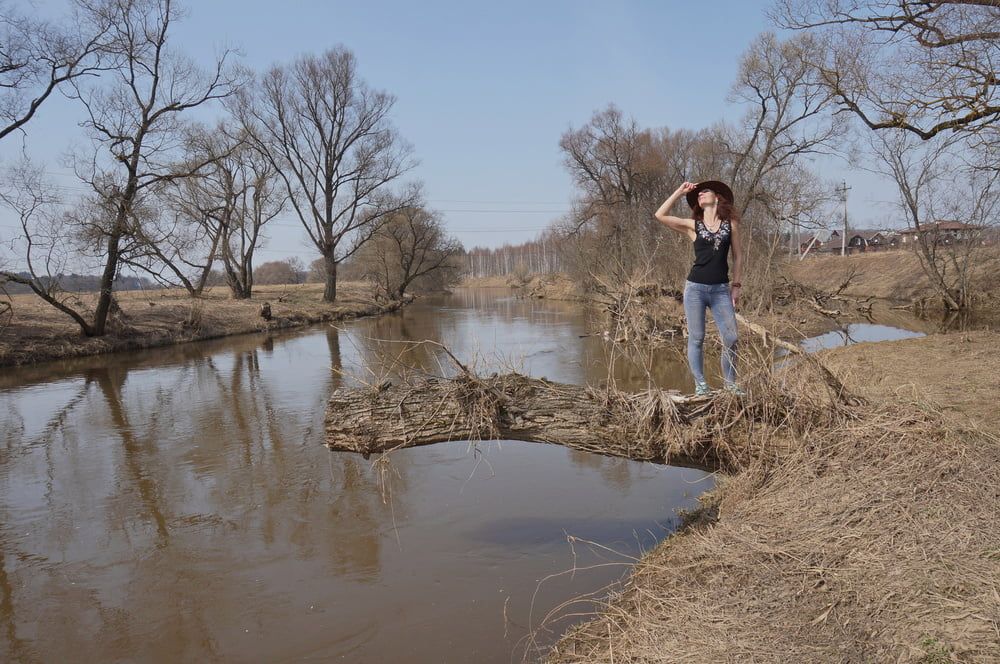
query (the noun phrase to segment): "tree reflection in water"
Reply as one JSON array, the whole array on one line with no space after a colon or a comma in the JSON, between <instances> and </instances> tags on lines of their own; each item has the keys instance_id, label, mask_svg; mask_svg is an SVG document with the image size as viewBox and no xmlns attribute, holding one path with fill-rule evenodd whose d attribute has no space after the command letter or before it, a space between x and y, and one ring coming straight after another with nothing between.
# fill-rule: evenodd
<instances>
[{"instance_id":1,"label":"tree reflection in water","mask_svg":"<svg viewBox=\"0 0 1000 664\"><path fill-rule=\"evenodd\" d=\"M539 445L505 446L478 467L463 444L394 455L389 466L354 455L331 453L323 446L325 402L337 387L409 370L454 372L454 365L437 343L447 345L466 363L483 347L479 370L494 371L507 359L522 357L528 370L558 380L590 381L606 374L600 339L587 338L585 321L575 306L508 299L481 292L418 303L394 315L297 332L233 338L135 354L84 359L0 376L0 661L216 660L332 659L347 653L377 661L402 661L419 652L425 661L440 661L438 648L506 661L507 630L526 624L528 603L538 579L572 563L538 555L520 538L521 550L469 535L479 523L512 523L520 535L525 513L538 531L569 527L584 533L615 533L617 501L633 496L627 535L672 506L669 483L657 482L643 498L638 486L646 471L610 460ZM429 628L451 629L455 644L410 638ZM594 513L606 511L605 521L591 523ZM585 351L600 359L588 365Z\"/></svg>"}]
</instances>

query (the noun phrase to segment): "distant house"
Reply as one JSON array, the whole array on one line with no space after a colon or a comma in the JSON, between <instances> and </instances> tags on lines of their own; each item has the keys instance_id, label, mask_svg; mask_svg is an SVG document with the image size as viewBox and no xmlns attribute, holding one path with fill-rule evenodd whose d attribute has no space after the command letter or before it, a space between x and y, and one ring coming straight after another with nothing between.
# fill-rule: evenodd
<instances>
[{"instance_id":1,"label":"distant house","mask_svg":"<svg viewBox=\"0 0 1000 664\"><path fill-rule=\"evenodd\" d=\"M887 231L871 230L860 230L853 236L849 242L849 247L855 251L884 251L892 248L896 248L899 244L899 239L898 234Z\"/></svg>"},{"instance_id":2,"label":"distant house","mask_svg":"<svg viewBox=\"0 0 1000 664\"><path fill-rule=\"evenodd\" d=\"M805 241L801 242L799 246L799 255L813 255L823 253L835 252L840 252L841 248L840 233L836 231L829 232L819 231Z\"/></svg>"},{"instance_id":3,"label":"distant house","mask_svg":"<svg viewBox=\"0 0 1000 664\"><path fill-rule=\"evenodd\" d=\"M887 235L881 232L876 232L866 238L867 247L870 250L876 251L888 248L889 244Z\"/></svg>"},{"instance_id":4,"label":"distant house","mask_svg":"<svg viewBox=\"0 0 1000 664\"><path fill-rule=\"evenodd\" d=\"M850 237L847 243L847 249L848 253L854 253L865 252L868 248L869 243L868 238L860 234L855 234Z\"/></svg>"},{"instance_id":5,"label":"distant house","mask_svg":"<svg viewBox=\"0 0 1000 664\"><path fill-rule=\"evenodd\" d=\"M939 221L921 224L920 230L912 228L900 232L900 244L907 246L913 246L916 242L918 235L922 235L942 244L961 243L971 239L982 229L977 226L957 221Z\"/></svg>"},{"instance_id":6,"label":"distant house","mask_svg":"<svg viewBox=\"0 0 1000 664\"><path fill-rule=\"evenodd\" d=\"M873 229L851 229L844 247L847 254L852 254L876 251L883 251L899 247L901 243L901 236L898 232ZM827 233L820 232L799 245L799 254L805 253L808 248L810 255L823 253L832 254L840 254L842 249L842 235L840 231L835 230Z\"/></svg>"},{"instance_id":7,"label":"distant house","mask_svg":"<svg viewBox=\"0 0 1000 664\"><path fill-rule=\"evenodd\" d=\"M819 248L819 251L830 253L835 252L839 253L841 250L841 232L834 230L830 232L829 238L826 241L822 242Z\"/></svg>"}]
</instances>

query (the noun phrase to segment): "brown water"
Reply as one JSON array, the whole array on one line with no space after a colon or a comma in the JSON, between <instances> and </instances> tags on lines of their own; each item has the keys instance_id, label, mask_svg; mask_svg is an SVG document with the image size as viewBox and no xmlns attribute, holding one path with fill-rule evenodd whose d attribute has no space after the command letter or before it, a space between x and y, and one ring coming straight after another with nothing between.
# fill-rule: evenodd
<instances>
[{"instance_id":1,"label":"brown water","mask_svg":"<svg viewBox=\"0 0 1000 664\"><path fill-rule=\"evenodd\" d=\"M588 336L584 310L575 304L516 300L499 291L460 291L457 295L422 301L394 315L275 336L252 336L0 372L0 662L195 661L506 662L533 655L529 633L540 647L550 643L576 613L594 608L586 602L566 604L546 621L549 611L575 597L594 592L627 573L633 558L675 528L675 508L689 508L713 480L705 473L584 454L549 445L514 442L439 445L397 452L383 475L357 455L329 452L323 445L322 410L331 391L365 376L364 365L391 366L410 340L435 339L484 371L513 366L532 375L568 382L598 382L611 373L624 388L647 386L643 369L608 357L602 340ZM662 387L690 388L680 355L653 357L651 377ZM426 346L404 353L405 362L449 369L440 349Z\"/></svg>"}]
</instances>

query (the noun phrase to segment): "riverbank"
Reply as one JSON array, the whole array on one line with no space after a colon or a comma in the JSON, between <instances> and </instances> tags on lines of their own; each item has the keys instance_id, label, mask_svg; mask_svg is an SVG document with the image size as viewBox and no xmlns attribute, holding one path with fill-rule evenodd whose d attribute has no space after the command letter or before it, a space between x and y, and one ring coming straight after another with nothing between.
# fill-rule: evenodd
<instances>
[{"instance_id":1,"label":"riverbank","mask_svg":"<svg viewBox=\"0 0 1000 664\"><path fill-rule=\"evenodd\" d=\"M785 270L789 277L799 282L826 292L834 292L852 274L849 284L843 291L845 295L857 297L872 297L906 303L923 300L933 300L935 295L914 251L908 250L863 253L849 256L828 255L809 257L801 261L791 260L785 264ZM982 249L971 269L970 285L978 295L977 307L993 311L1000 309L1000 286L995 277L1000 269L1000 252L995 248Z\"/></svg>"},{"instance_id":2,"label":"riverbank","mask_svg":"<svg viewBox=\"0 0 1000 664\"><path fill-rule=\"evenodd\" d=\"M185 290L125 291L118 293L118 301L123 314L111 333L99 338L85 338L71 319L33 295L16 295L12 298L13 316L9 324L0 329L0 366L17 366L53 360L166 346L242 334L293 328L322 322L343 320L385 313L399 308L399 303L383 304L375 302L373 287L363 283L339 283L337 303L322 303L323 284L309 284L256 287L251 300L233 300L225 287L210 288L199 298L191 298ZM271 307L271 320L261 317L261 307L266 301ZM94 295L79 293L78 298L86 305Z\"/></svg>"},{"instance_id":3,"label":"riverbank","mask_svg":"<svg viewBox=\"0 0 1000 664\"><path fill-rule=\"evenodd\" d=\"M516 289L522 296L531 298L555 300L585 302L591 299L565 273L552 273L550 274L533 274L528 276L526 281L522 283L512 276L465 277L459 285L463 288L495 288Z\"/></svg>"},{"instance_id":4,"label":"riverbank","mask_svg":"<svg viewBox=\"0 0 1000 664\"><path fill-rule=\"evenodd\" d=\"M597 331L613 333L618 341L628 341L643 337L656 341L681 339L685 316L680 294L649 293L650 283L632 293L628 293L615 307L620 313L617 321L605 321L616 328ZM796 341L824 333L844 323L869 321L864 315L848 306L842 306L835 319L825 314L805 300L797 300L784 304L776 304L773 310L768 312L748 312L741 309L741 313L784 339ZM564 273L532 274L522 287L513 286L509 277L494 277L470 278L462 283L462 287L497 288L513 288L525 298L578 302L608 306L611 300L596 294L584 292L577 283ZM899 311L891 314L886 303L875 307L879 318L900 319ZM715 327L710 325L707 333L715 335Z\"/></svg>"},{"instance_id":5,"label":"riverbank","mask_svg":"<svg viewBox=\"0 0 1000 664\"><path fill-rule=\"evenodd\" d=\"M781 270L788 279L826 294L833 294L847 281L848 285L840 291L843 296L866 301L872 299L880 302L879 309L884 311L894 305L923 304L929 313L935 311L940 305L915 252L910 249L863 253L842 257L838 255L811 256L804 260L790 260L782 264ZM564 273L530 275L521 287L509 276L466 278L461 286L488 288L517 288L525 297L585 302L598 300L594 295L586 293ZM749 314L757 321L788 339L801 339L831 328L831 319L807 301L779 306L768 314ZM1000 272L1000 249L989 247L980 251L971 267L970 285L975 301L973 315L978 319L996 320L1000 315L1000 284L994 276ZM863 319L851 304L834 301L827 309L838 309L840 323Z\"/></svg>"},{"instance_id":6,"label":"riverbank","mask_svg":"<svg viewBox=\"0 0 1000 664\"><path fill-rule=\"evenodd\" d=\"M661 543L640 560L626 584L603 605L597 618L568 632L549 657L550 662L744 661L849 662L997 662L1000 651L1000 431L995 418L1000 394L1000 333L980 331L855 346L824 352L819 357L844 378L847 388L870 400L801 435L792 453L772 463L753 464L724 479L683 531Z\"/></svg>"},{"instance_id":7,"label":"riverbank","mask_svg":"<svg viewBox=\"0 0 1000 664\"><path fill-rule=\"evenodd\" d=\"M786 263L783 268L786 277L805 286L778 290L770 310L758 311L741 308L740 313L784 339L797 342L847 324L871 322L924 332L938 332L942 330L996 327L1000 320L1000 285L992 278L982 280L977 310L960 315L936 311L932 306L915 314L910 304L923 299L931 304L932 292L915 255L908 250L846 256L824 256ZM615 333L620 342L646 335L651 339L677 339L684 327L684 308L679 297L637 291L627 295L624 309L616 324L617 329L598 329L598 333ZM523 286L515 287L509 277L468 278L460 285L470 288L512 288L523 297L607 305L611 300L584 291L564 273L531 275ZM986 252L976 273L984 277L1000 271L1000 252ZM821 305L810 294L813 288L817 297L836 292L848 275L854 273L850 286L843 291L844 299L832 299ZM709 326L709 334L714 334L714 326Z\"/></svg>"}]
</instances>

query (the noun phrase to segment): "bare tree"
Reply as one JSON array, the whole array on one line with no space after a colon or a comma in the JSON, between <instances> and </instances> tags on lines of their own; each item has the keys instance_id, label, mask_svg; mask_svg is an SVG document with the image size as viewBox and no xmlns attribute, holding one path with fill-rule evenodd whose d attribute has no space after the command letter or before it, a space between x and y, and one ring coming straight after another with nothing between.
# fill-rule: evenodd
<instances>
[{"instance_id":1,"label":"bare tree","mask_svg":"<svg viewBox=\"0 0 1000 664\"><path fill-rule=\"evenodd\" d=\"M745 280L753 283L745 306L769 306L777 261L782 251L782 233L795 226L816 226L832 201L832 192L807 165L807 158L834 151L847 131L847 122L832 112L831 94L808 60L820 44L812 34L798 34L787 40L778 39L773 33L766 32L757 36L743 54L737 79L733 84L730 97L746 109L741 122L731 126L717 125L708 132L709 143L718 146L715 160L723 160L721 172L733 188L741 214L744 263L747 267Z\"/></svg>"},{"instance_id":2,"label":"bare tree","mask_svg":"<svg viewBox=\"0 0 1000 664\"><path fill-rule=\"evenodd\" d=\"M577 188L577 199L571 214L557 225L568 266L589 289L602 282L613 290L637 278L636 272L648 273L651 265L670 266L669 262L656 259L664 251L681 247L677 239L664 235L650 213L660 203L656 199L667 187L666 181L678 179L688 165L681 153L690 154L687 149L675 149L682 145L689 148L694 136L688 132L654 131L640 128L634 119L628 118L613 104L595 114L585 126L565 132L560 140L565 165Z\"/></svg>"},{"instance_id":3,"label":"bare tree","mask_svg":"<svg viewBox=\"0 0 1000 664\"><path fill-rule=\"evenodd\" d=\"M784 207L802 203L776 198L779 188L772 186L782 171L802 167L802 158L829 152L844 134L845 124L830 114L830 93L807 60L819 45L811 35L803 34L782 42L773 33L763 33L757 37L743 54L738 77L732 88L732 99L745 104L746 110L741 124L733 128L718 128L714 137L724 148L728 163L723 171L734 188L742 214L745 218L752 213L755 205L763 206L771 219Z\"/></svg>"},{"instance_id":4,"label":"bare tree","mask_svg":"<svg viewBox=\"0 0 1000 664\"><path fill-rule=\"evenodd\" d=\"M122 252L122 263L146 272L162 285L175 286L179 283L193 297L200 297L211 276L223 235L222 230L210 213L214 211L199 207L199 181L203 174L168 182L156 192L155 202L164 204L152 211L133 226L141 248L134 252Z\"/></svg>"},{"instance_id":5,"label":"bare tree","mask_svg":"<svg viewBox=\"0 0 1000 664\"><path fill-rule=\"evenodd\" d=\"M109 15L100 10L98 3L74 2L74 12L68 25L61 25L17 12L6 2L0 0L0 140L13 132L20 130L31 120L44 102L62 85L76 78L98 73L110 58L105 49L110 27Z\"/></svg>"},{"instance_id":6,"label":"bare tree","mask_svg":"<svg viewBox=\"0 0 1000 664\"><path fill-rule=\"evenodd\" d=\"M873 130L902 130L926 140L945 132L977 133L985 129L994 134L1000 114L1000 80L996 64L1000 55L1000 1L985 0L778 0L771 17L782 27L812 31L823 41L811 54L811 62L840 105Z\"/></svg>"},{"instance_id":7,"label":"bare tree","mask_svg":"<svg viewBox=\"0 0 1000 664\"><path fill-rule=\"evenodd\" d=\"M105 7L111 27L107 46L119 61L106 83L85 87L80 78L72 79L73 98L79 100L87 115L82 124L92 137L92 151L76 158L74 167L78 176L93 191L88 197L93 214L77 215L83 250L101 258L104 264L97 304L91 321L80 325L86 336L104 335L108 316L114 305L113 285L123 258L128 252L142 247L139 214L155 191L169 181L193 175L205 166L201 163L186 164L186 168L177 170L178 154L184 127L180 114L231 94L235 81L227 65L229 51L219 57L210 73L204 75L188 60L168 48L170 28L179 13L171 0L115 0Z\"/></svg>"},{"instance_id":8,"label":"bare tree","mask_svg":"<svg viewBox=\"0 0 1000 664\"><path fill-rule=\"evenodd\" d=\"M445 287L456 281L460 271L462 247L458 240L447 236L437 215L421 206L409 206L398 211L386 218L372 238L360 251L357 256L359 263L365 268L367 277L375 282L380 292L393 299L400 300L411 286L433 282L437 287Z\"/></svg>"},{"instance_id":9,"label":"bare tree","mask_svg":"<svg viewBox=\"0 0 1000 664\"><path fill-rule=\"evenodd\" d=\"M388 118L395 100L390 94L372 89L358 76L355 55L341 46L319 55L303 56L287 66L276 66L263 76L252 92L241 96L236 110L253 136L257 137L284 181L293 209L325 262L324 300L331 303L336 297L338 265L357 251L373 234L384 217L405 206L409 201L387 196L388 187L413 166L410 147L401 140Z\"/></svg>"},{"instance_id":10,"label":"bare tree","mask_svg":"<svg viewBox=\"0 0 1000 664\"><path fill-rule=\"evenodd\" d=\"M196 176L170 181L163 190L171 220L157 237L150 237L149 231L144 231L151 254L171 271L193 295L198 296L211 277L213 263L221 258L226 281L235 299L246 299L252 296L254 256L263 239L264 226L282 211L287 197L271 162L242 131L221 123L211 128L197 127L189 134L187 164L206 164ZM195 269L196 279L187 275Z\"/></svg>"},{"instance_id":11,"label":"bare tree","mask_svg":"<svg viewBox=\"0 0 1000 664\"><path fill-rule=\"evenodd\" d=\"M960 136L936 137L922 142L909 132L878 132L870 134L871 149L881 162L881 167L875 172L891 177L898 187L898 207L913 233L916 253L932 287L947 309L955 311L969 308L972 303L972 268L981 250L981 240L989 230L997 227L996 217L1000 209L1000 174L996 171L985 171L968 162L965 143ZM942 231L940 222L956 222L957 231Z\"/></svg>"},{"instance_id":12,"label":"bare tree","mask_svg":"<svg viewBox=\"0 0 1000 664\"><path fill-rule=\"evenodd\" d=\"M747 232L742 233L746 257L755 243L772 259L780 237L778 219L793 216L807 222L825 198L815 176L805 166L805 158L831 149L843 132L843 123L826 113L830 94L805 60L815 41L810 35L799 35L785 42L766 32L758 37L745 52L731 97L747 107L742 123L733 127L720 123L699 132L643 129L613 106L595 114L586 126L565 133L560 142L567 166L578 188L578 203L573 213L561 224L566 263L587 288L619 289L624 284L650 280L676 283L682 279L690 250L680 236L666 233L650 214L682 180L724 179L732 184ZM754 269L771 265L770 259L753 263Z\"/></svg>"},{"instance_id":13,"label":"bare tree","mask_svg":"<svg viewBox=\"0 0 1000 664\"><path fill-rule=\"evenodd\" d=\"M26 286L39 297L74 320L84 330L90 324L79 310L80 301L73 295L62 289L59 276L64 273L68 260L66 245L63 241L65 229L59 218L52 215L52 205L59 201L52 194L40 168L25 160L5 173L0 189L0 201L18 214L23 235L26 275L8 270L0 271L0 283L8 281Z\"/></svg>"}]
</instances>

